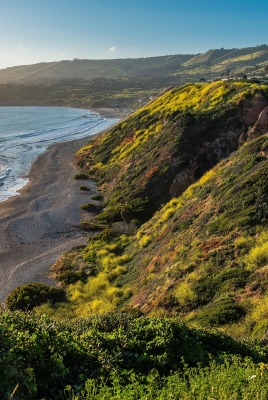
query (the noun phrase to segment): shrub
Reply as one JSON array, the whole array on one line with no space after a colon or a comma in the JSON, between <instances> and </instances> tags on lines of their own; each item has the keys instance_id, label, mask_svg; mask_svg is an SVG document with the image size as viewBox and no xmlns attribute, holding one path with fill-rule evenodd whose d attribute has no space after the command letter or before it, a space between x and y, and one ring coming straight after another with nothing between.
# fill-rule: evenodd
<instances>
[{"instance_id":1,"label":"shrub","mask_svg":"<svg viewBox=\"0 0 268 400\"><path fill-rule=\"evenodd\" d=\"M237 321L242 318L245 314L244 309L238 304L234 300L234 299L228 296L229 297L223 297L219 298L214 302L210 304L201 311L197 317L197 321L203 325L207 325L207 326L211 325L218 326Z\"/></svg>"},{"instance_id":2,"label":"shrub","mask_svg":"<svg viewBox=\"0 0 268 400\"><path fill-rule=\"evenodd\" d=\"M65 292L60 289L40 283L31 283L26 285L20 286L10 292L6 302L7 306L10 310L31 310L35 307L47 302L53 303L57 302L61 302L65 300Z\"/></svg>"},{"instance_id":3,"label":"shrub","mask_svg":"<svg viewBox=\"0 0 268 400\"><path fill-rule=\"evenodd\" d=\"M139 245L143 248L147 247L150 243L151 241L151 237L148 235L144 235L139 241Z\"/></svg>"},{"instance_id":4,"label":"shrub","mask_svg":"<svg viewBox=\"0 0 268 400\"><path fill-rule=\"evenodd\" d=\"M221 393L215 390L224 384L233 386L232 377L238 376L237 382L243 387L255 381L247 378L257 374L256 383L258 388L263 386L262 376L267 381L267 353L264 346L260 348L253 344L249 345L235 341L223 333L209 332L199 329L191 329L177 319L151 318L139 318L136 311L118 314L111 313L86 319L58 322L41 314L5 311L0 313L0 340L1 344L0 361L0 400L7 400L18 383L18 387L14 399L24 400L45 399L61 400L69 398L62 393L66 385L71 385L77 394L76 399L83 399L83 395L78 393L84 386L87 378L94 379L96 385L105 385L107 393L97 397L102 400L113 398L110 389L116 389L117 399L153 399L157 396L121 396L121 391L128 383L132 384L134 373L140 382L146 382L150 391L160 387L153 378L159 376L169 380L169 375L178 374L167 392L163 393L161 399L176 398L189 399L190 396L180 397L178 376L185 376L185 363L190 367L185 377L186 389L191 382L193 393L193 399L203 399L214 398L227 400L232 398L261 399L267 397L257 397L251 390L248 397L232 397L229 391L224 398ZM219 375L212 379L207 380L207 389L203 397L195 395L202 386L202 381L206 370L201 369L213 363L210 370L212 374L220 372L226 363L223 354L227 354L228 359L233 360L232 354L251 357L229 374ZM122 293L110 287L107 295L117 300ZM105 302L96 300L91 305L94 311L106 306ZM213 397L208 395L210 389L215 386ZM200 374L192 374L194 367L199 369ZM241 369L246 371L245 376L237 375ZM89 391L87 399L93 399L93 393ZM262 369L252 362L262 362ZM229 364L226 372L230 371L231 365ZM151 387L146 377L150 377ZM120 387L113 385L120 382ZM115 376L116 382L112 381ZM178 393L177 397L173 394Z\"/></svg>"},{"instance_id":5,"label":"shrub","mask_svg":"<svg viewBox=\"0 0 268 400\"><path fill-rule=\"evenodd\" d=\"M88 176L86 174L82 173L77 173L74 178L77 180L84 180L88 179Z\"/></svg>"},{"instance_id":6,"label":"shrub","mask_svg":"<svg viewBox=\"0 0 268 400\"><path fill-rule=\"evenodd\" d=\"M90 191L90 189L86 186L82 185L81 187L80 185L80 190L85 191Z\"/></svg>"},{"instance_id":7,"label":"shrub","mask_svg":"<svg viewBox=\"0 0 268 400\"><path fill-rule=\"evenodd\" d=\"M95 194L91 196L92 200L101 201L103 198L104 197L100 194Z\"/></svg>"},{"instance_id":8,"label":"shrub","mask_svg":"<svg viewBox=\"0 0 268 400\"><path fill-rule=\"evenodd\" d=\"M101 208L100 204L91 203L87 203L80 206L83 210L85 210L91 212L99 212Z\"/></svg>"},{"instance_id":9,"label":"shrub","mask_svg":"<svg viewBox=\"0 0 268 400\"><path fill-rule=\"evenodd\" d=\"M100 382L96 379L88 379L85 384L85 389L81 394L80 400L102 400L106 399L113 400L132 400L137 399L146 400L158 398L160 400L170 399L191 400L196 400L219 399L223 400L236 399L266 399L268 388L267 364L263 363L256 364L250 359L243 359L237 356L224 357L223 363L217 364L213 359L210 363L209 366L205 368L201 366L191 368L185 365L182 373L174 372L167 377L163 377L155 370L150 371L146 378L143 378L137 374L133 373L129 376L126 384L124 386L116 373L112 374L111 384ZM78 398L69 386L66 391L69 400L77 400Z\"/></svg>"},{"instance_id":10,"label":"shrub","mask_svg":"<svg viewBox=\"0 0 268 400\"><path fill-rule=\"evenodd\" d=\"M80 225L83 230L87 231L91 231L98 232L103 231L106 227L106 225L104 224L102 224L97 221L82 221Z\"/></svg>"}]
</instances>

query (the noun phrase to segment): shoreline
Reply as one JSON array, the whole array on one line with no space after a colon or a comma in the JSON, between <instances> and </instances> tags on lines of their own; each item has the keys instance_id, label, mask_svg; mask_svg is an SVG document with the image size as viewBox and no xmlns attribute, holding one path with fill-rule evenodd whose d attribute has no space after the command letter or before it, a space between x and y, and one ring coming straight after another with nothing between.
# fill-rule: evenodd
<instances>
[{"instance_id":1,"label":"shoreline","mask_svg":"<svg viewBox=\"0 0 268 400\"><path fill-rule=\"evenodd\" d=\"M92 179L84 182L74 179L77 169L74 164L75 153L83 146L87 144L106 129L87 137L53 144L33 162L28 176L29 181L20 191L19 195L10 197L1 203L0 210L0 303L4 301L11 290L18 286L33 282L39 282L51 285L57 285L48 275L52 264L65 252L76 246L85 245L87 241L87 233L81 230L78 226L83 219L90 218L90 213L81 209L80 205L89 202L92 195L98 190ZM86 184L90 190L85 192L79 189L82 184ZM105 114L105 118L112 118Z\"/></svg>"}]
</instances>

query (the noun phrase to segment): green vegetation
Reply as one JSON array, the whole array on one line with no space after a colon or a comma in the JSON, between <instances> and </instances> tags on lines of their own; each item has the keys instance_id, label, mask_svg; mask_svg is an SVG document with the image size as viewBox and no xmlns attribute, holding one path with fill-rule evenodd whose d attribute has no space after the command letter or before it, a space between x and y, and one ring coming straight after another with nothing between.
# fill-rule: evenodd
<instances>
[{"instance_id":1,"label":"green vegetation","mask_svg":"<svg viewBox=\"0 0 268 400\"><path fill-rule=\"evenodd\" d=\"M84 180L88 179L88 176L86 174L82 173L78 173L75 175L75 179L78 180Z\"/></svg>"},{"instance_id":2,"label":"green vegetation","mask_svg":"<svg viewBox=\"0 0 268 400\"><path fill-rule=\"evenodd\" d=\"M263 363L257 365L253 363L251 359L243 360L236 356L224 358L224 363L219 365L213 361L206 368L199 366L194 368L184 367L182 373L173 373L167 377L161 378L155 369L145 379L132 373L129 378L130 383L125 386L122 385L122 381L116 374L109 385L103 382L99 383L93 379L86 380L85 388L80 395L75 395L71 388L66 388L66 393L73 400L133 400L137 399L142 400L152 400L156 398L163 400L170 398L180 400L197 400L218 399L225 400L236 399L247 400L258 399L266 400L268 391L267 365Z\"/></svg>"},{"instance_id":3,"label":"green vegetation","mask_svg":"<svg viewBox=\"0 0 268 400\"><path fill-rule=\"evenodd\" d=\"M169 201L172 197L180 195L187 187L223 158L239 147L239 138L246 128L240 114L246 113L249 107L249 103L257 94L268 98L268 86L238 82L216 82L181 86L167 92L106 133L97 138L94 142L80 150L77 154L77 162L85 174L98 180L105 198L105 210L98 216L99 220L109 222L122 221L122 214L128 214L128 219L137 219L143 222L148 220L159 207Z\"/></svg>"},{"instance_id":4,"label":"green vegetation","mask_svg":"<svg viewBox=\"0 0 268 400\"><path fill-rule=\"evenodd\" d=\"M185 85L168 92L78 152L77 160L83 171L99 180L104 196L104 210L95 218L101 223L102 233L90 239L86 247L77 252L77 256L84 262L82 269L95 268L95 275L67 287L67 302L61 306L42 308L46 313L60 317L68 311L69 316L88 316L118 309L136 308L152 316L179 314L193 324L208 326L223 326L228 332L243 336L264 336L268 325L268 320L265 313L267 283L266 274L268 256L267 247L267 178L268 168L267 157L268 139L265 135L245 144L236 152L210 169L212 165L238 145L239 137L245 130L245 122L240 117L248 110L256 94L268 98L266 85L215 82L210 84ZM141 223L147 220L134 234L121 235L113 228L119 224L128 225L138 217ZM194 163L194 173L189 169Z\"/></svg>"},{"instance_id":5,"label":"green vegetation","mask_svg":"<svg viewBox=\"0 0 268 400\"><path fill-rule=\"evenodd\" d=\"M268 100L268 86L242 82L215 82L190 85L173 88L80 150L76 159L81 170L77 178L95 177L101 189L83 209L99 213L92 221L82 221L81 226L90 233L87 245L78 247L63 255L52 267L51 273L63 289L67 300L60 302L49 296L46 288L28 286L17 289L10 294L7 305L11 309L34 309L32 313L3 310L0 314L0 391L3 398L8 400L14 390L14 399L151 399L156 397L182 399L266 399L268 395L268 350L267 345L268 265L268 134L246 141L248 133L261 111L256 112L255 120L249 118L259 101L264 108ZM235 55L247 59L247 54Z\"/></svg>"},{"instance_id":6,"label":"green vegetation","mask_svg":"<svg viewBox=\"0 0 268 400\"><path fill-rule=\"evenodd\" d=\"M268 376L267 367L267 347L238 342L221 333L189 328L177 319L149 319L127 314L110 314L82 320L56 322L46 317L28 313L1 311L0 316L0 338L1 342L0 365L0 385L1 399L7 400L16 387L15 399L37 399L88 398L106 399L110 394L114 398L126 398L130 393L132 399L135 392L144 397L147 392L151 399L153 393L163 396L173 390L176 396L189 394L193 397L198 393L204 397L214 386L215 395L223 393L223 387L226 387L226 396L231 393L248 396L257 393L267 395ZM71 394L82 392L85 386L85 397ZM65 398L62 393L68 384L73 389L65 389ZM196 378L199 385L193 385Z\"/></svg>"},{"instance_id":7,"label":"green vegetation","mask_svg":"<svg viewBox=\"0 0 268 400\"><path fill-rule=\"evenodd\" d=\"M81 207L84 211L85 210L91 212L96 212L100 211L101 207L102 206L98 203L94 203L90 202L91 203L82 204Z\"/></svg>"},{"instance_id":8,"label":"green vegetation","mask_svg":"<svg viewBox=\"0 0 268 400\"><path fill-rule=\"evenodd\" d=\"M65 300L65 291L61 290L54 287L39 283L31 283L26 285L18 287L11 291L6 301L7 307L11 310L31 310L35 307L48 302L52 304L56 302L61 302Z\"/></svg>"},{"instance_id":9,"label":"green vegetation","mask_svg":"<svg viewBox=\"0 0 268 400\"><path fill-rule=\"evenodd\" d=\"M93 194L95 195L91 196L92 200L96 200L99 201L103 200L103 198L102 194Z\"/></svg>"}]
</instances>

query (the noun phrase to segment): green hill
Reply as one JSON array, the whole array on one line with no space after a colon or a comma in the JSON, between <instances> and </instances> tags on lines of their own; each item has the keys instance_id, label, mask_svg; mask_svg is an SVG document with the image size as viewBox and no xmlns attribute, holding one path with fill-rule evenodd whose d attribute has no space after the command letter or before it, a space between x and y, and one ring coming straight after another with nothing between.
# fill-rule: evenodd
<instances>
[{"instance_id":1,"label":"green hill","mask_svg":"<svg viewBox=\"0 0 268 400\"><path fill-rule=\"evenodd\" d=\"M267 228L268 209L267 198L267 136L262 134L268 129L266 118L268 91L266 85L216 82L209 84L186 85L168 91L152 102L78 152L77 160L84 173L98 180L104 196L103 210L97 215L94 229L101 230L100 234L90 237L88 246L65 255L53 266L53 274L67 286L68 302L59 308L42 307L43 311L60 316L87 315L121 309L134 308L151 315L178 315L193 323L209 326L226 325L230 331L235 328L237 334L262 336L266 332L268 321L266 315ZM88 222L88 229L94 225Z\"/></svg>"},{"instance_id":2,"label":"green hill","mask_svg":"<svg viewBox=\"0 0 268 400\"><path fill-rule=\"evenodd\" d=\"M95 60L85 60L81 59L67 60L57 62L43 63L7 68L0 71L0 83L28 82L32 83L35 82L39 83L45 80L45 82L69 79L78 79L89 80L93 78L111 78L116 79L118 78L143 77L153 74L160 73L166 70L175 71L192 56L190 55L175 55L173 56L165 56L131 59Z\"/></svg>"},{"instance_id":3,"label":"green hill","mask_svg":"<svg viewBox=\"0 0 268 400\"><path fill-rule=\"evenodd\" d=\"M268 45L261 45L254 47L250 47L239 49L215 49L196 55L182 54L132 59L92 60L82 59L66 60L55 62L42 62L37 64L12 67L0 70L0 83L34 83L38 84L68 80L82 80L86 81L99 78L123 79L136 77L137 78L146 78L154 76L167 76L171 74L184 75L192 74L187 69L199 66L208 68L206 75L212 77L221 70L224 71L228 66L235 74L239 69L244 69L251 66L261 65L268 62Z\"/></svg>"},{"instance_id":4,"label":"green hill","mask_svg":"<svg viewBox=\"0 0 268 400\"><path fill-rule=\"evenodd\" d=\"M121 123L78 153L77 160L79 165L87 172L102 183L102 189L106 197L105 210L99 217L111 221L121 220L120 211L133 209L133 217L148 220L159 207L173 197L181 194L190 184L194 182L219 161L238 148L240 142L244 140L243 136L250 125L254 123L261 110L267 104L267 86L237 82L230 83L217 82L209 84L184 85L168 91ZM140 203L140 208L135 209L136 203Z\"/></svg>"},{"instance_id":5,"label":"green hill","mask_svg":"<svg viewBox=\"0 0 268 400\"><path fill-rule=\"evenodd\" d=\"M34 284L15 289L7 299L7 305L12 311L0 310L0 393L2 399L117 399L124 400L165 398L193 399L268 398L267 327L268 201L268 116L268 85L243 82L219 82L188 84L165 91L161 96L88 144L77 153L77 162L82 171L75 178L95 177L102 192L83 208L96 212L95 220L84 221L83 225L89 232L89 243L65 254L52 266L52 273L66 292ZM235 340L230 336L262 339L252 342ZM17 309L31 310L37 304L42 304L30 312L13 311Z\"/></svg>"}]
</instances>

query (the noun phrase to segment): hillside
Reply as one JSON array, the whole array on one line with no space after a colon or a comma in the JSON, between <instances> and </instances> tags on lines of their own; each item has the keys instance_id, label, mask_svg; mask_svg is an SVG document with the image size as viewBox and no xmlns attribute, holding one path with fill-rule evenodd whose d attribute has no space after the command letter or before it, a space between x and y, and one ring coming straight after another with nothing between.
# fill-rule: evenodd
<instances>
[{"instance_id":1,"label":"hillside","mask_svg":"<svg viewBox=\"0 0 268 400\"><path fill-rule=\"evenodd\" d=\"M78 79L89 80L95 78L110 78L114 79L136 77L145 77L154 74L158 75L165 71L175 71L185 62L193 56L190 55L176 55L172 56L165 56L131 59L94 60L85 60L79 59L59 61L60 62L41 63L30 65L6 68L0 71L0 83L23 82L37 83L70 79Z\"/></svg>"},{"instance_id":2,"label":"hillside","mask_svg":"<svg viewBox=\"0 0 268 400\"><path fill-rule=\"evenodd\" d=\"M266 85L215 82L211 84L187 85L170 90L78 152L78 162L84 171L98 180L105 198L103 211L99 213L94 224L88 222L87 228L101 230L99 234L91 237L87 246L64 255L52 268L53 273L67 288L68 302L56 308L45 305L41 307L42 312L58 316L89 315L119 309L138 309L150 315L179 315L189 321L203 325L226 325L229 330L235 329L236 334L263 336L268 322L265 315L267 282L266 276L267 252L267 157L268 139L267 104L268 94ZM141 223L140 227L135 233L135 226ZM89 209L96 207L88 204Z\"/></svg>"},{"instance_id":3,"label":"hillside","mask_svg":"<svg viewBox=\"0 0 268 400\"><path fill-rule=\"evenodd\" d=\"M81 59L67 60L56 62L42 62L37 64L12 67L0 70L0 84L7 83L35 83L39 84L43 82L48 83L67 80L81 80L88 81L97 78L126 79L127 78L146 78L154 76L165 76L174 74L186 76L192 74L188 68L199 67L208 67L206 75L212 77L217 73L223 72L228 68L234 72L250 70L252 66L257 66L262 67L268 63L268 45L260 45L260 46L237 49L218 49L212 50L196 55L182 54L132 59L92 60Z\"/></svg>"},{"instance_id":4,"label":"hillside","mask_svg":"<svg viewBox=\"0 0 268 400\"><path fill-rule=\"evenodd\" d=\"M158 94L164 88L175 85L215 79L226 77L247 76L251 78L255 76L262 79L267 75L268 67L268 45L260 45L260 46L237 49L217 49L194 55L172 55L134 59L90 60L77 59L12 67L0 70L0 105L58 105L91 108L101 108L105 107L136 110Z\"/></svg>"},{"instance_id":5,"label":"hillside","mask_svg":"<svg viewBox=\"0 0 268 400\"><path fill-rule=\"evenodd\" d=\"M75 158L81 170L75 177L81 180L81 190L88 190L87 176L96 179L100 190L84 208L90 212L88 220L80 224L89 232L88 243L64 254L52 267L51 273L58 281L61 289L35 284L26 285L13 290L7 300L7 308L0 311L0 394L3 399L54 399L83 400L176 398L188 400L215 398L226 400L233 398L267 398L268 388L267 318L268 210L268 86L264 84L219 81L212 83L187 84L170 89L80 150Z\"/></svg>"},{"instance_id":6,"label":"hillside","mask_svg":"<svg viewBox=\"0 0 268 400\"><path fill-rule=\"evenodd\" d=\"M181 194L188 186L199 178L219 161L227 156L239 146L246 138L245 133L255 122L260 112L267 104L267 86L237 82L230 83L216 82L209 84L203 84L187 85L175 88L167 92L134 114L78 153L77 158L78 165L101 183L103 182L102 190L105 195L105 211L97 217L112 221L121 220L120 213L125 210L133 213L132 217L147 221L159 207L173 197Z\"/></svg>"}]
</instances>

